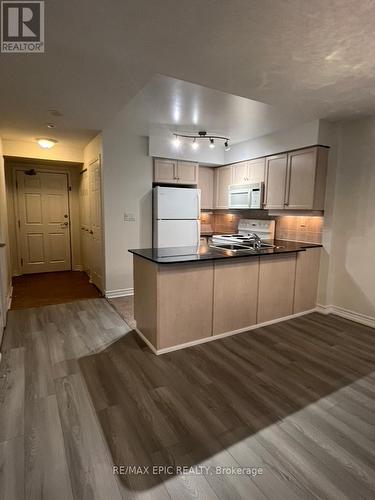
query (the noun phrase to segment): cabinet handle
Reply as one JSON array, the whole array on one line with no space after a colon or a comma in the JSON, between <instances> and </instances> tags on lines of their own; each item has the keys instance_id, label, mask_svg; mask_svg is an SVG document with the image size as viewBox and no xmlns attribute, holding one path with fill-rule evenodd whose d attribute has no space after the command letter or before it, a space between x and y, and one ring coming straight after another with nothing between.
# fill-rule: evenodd
<instances>
[{"instance_id":1,"label":"cabinet handle","mask_svg":"<svg viewBox=\"0 0 375 500\"><path fill-rule=\"evenodd\" d=\"M93 231L91 230L88 232L91 234L93 234Z\"/></svg>"}]
</instances>

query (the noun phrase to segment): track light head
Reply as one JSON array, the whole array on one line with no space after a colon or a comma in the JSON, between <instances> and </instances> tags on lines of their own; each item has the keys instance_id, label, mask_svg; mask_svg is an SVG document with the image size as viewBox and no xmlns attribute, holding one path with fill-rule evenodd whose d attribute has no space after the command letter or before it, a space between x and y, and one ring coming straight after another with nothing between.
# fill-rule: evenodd
<instances>
[{"instance_id":1,"label":"track light head","mask_svg":"<svg viewBox=\"0 0 375 500\"><path fill-rule=\"evenodd\" d=\"M229 144L229 142L227 139L224 144L225 148L225 151L229 151L231 148Z\"/></svg>"},{"instance_id":2,"label":"track light head","mask_svg":"<svg viewBox=\"0 0 375 500\"><path fill-rule=\"evenodd\" d=\"M210 149L214 149L215 147L214 139L212 138L210 138L210 142L209 147Z\"/></svg>"},{"instance_id":3,"label":"track light head","mask_svg":"<svg viewBox=\"0 0 375 500\"><path fill-rule=\"evenodd\" d=\"M173 144L177 149L180 146L181 142L178 136L176 134L173 140Z\"/></svg>"},{"instance_id":4,"label":"track light head","mask_svg":"<svg viewBox=\"0 0 375 500\"><path fill-rule=\"evenodd\" d=\"M193 150L197 150L199 147L199 145L196 139L197 138L194 138L191 146Z\"/></svg>"}]
</instances>

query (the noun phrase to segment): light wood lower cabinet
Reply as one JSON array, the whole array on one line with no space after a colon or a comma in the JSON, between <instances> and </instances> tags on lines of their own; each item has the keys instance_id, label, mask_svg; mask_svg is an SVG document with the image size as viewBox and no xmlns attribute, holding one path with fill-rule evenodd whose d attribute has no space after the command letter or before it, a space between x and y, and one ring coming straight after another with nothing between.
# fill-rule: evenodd
<instances>
[{"instance_id":1,"label":"light wood lower cabinet","mask_svg":"<svg viewBox=\"0 0 375 500\"><path fill-rule=\"evenodd\" d=\"M158 278L158 307L159 321L158 328L161 333L158 344L159 349L204 338L212 335L212 307L213 285L213 263L197 263L193 266L187 266L183 264L172 264L160 266Z\"/></svg>"},{"instance_id":2,"label":"light wood lower cabinet","mask_svg":"<svg viewBox=\"0 0 375 500\"><path fill-rule=\"evenodd\" d=\"M321 252L321 247L307 249L306 251L297 253L296 264L295 290L294 303L294 308L293 313L298 313L316 308L316 306L320 260Z\"/></svg>"},{"instance_id":3,"label":"light wood lower cabinet","mask_svg":"<svg viewBox=\"0 0 375 500\"><path fill-rule=\"evenodd\" d=\"M296 259L296 253L282 254L272 256L260 256L259 277L258 302L258 308L257 323L261 323L287 316L293 314L294 286L295 281Z\"/></svg>"},{"instance_id":4,"label":"light wood lower cabinet","mask_svg":"<svg viewBox=\"0 0 375 500\"><path fill-rule=\"evenodd\" d=\"M258 289L259 261L258 257L253 258L237 259L225 261L215 261L214 268L213 332L214 335L244 328L248 326L256 324L257 311Z\"/></svg>"},{"instance_id":5,"label":"light wood lower cabinet","mask_svg":"<svg viewBox=\"0 0 375 500\"><path fill-rule=\"evenodd\" d=\"M134 311L138 330L157 352L161 352L189 343L194 344L221 334L226 334L259 324L289 316L293 314L311 310L315 307L318 278L320 248L315 248L304 251L284 254L234 258L225 260L171 264L157 264L134 255Z\"/></svg>"}]
</instances>

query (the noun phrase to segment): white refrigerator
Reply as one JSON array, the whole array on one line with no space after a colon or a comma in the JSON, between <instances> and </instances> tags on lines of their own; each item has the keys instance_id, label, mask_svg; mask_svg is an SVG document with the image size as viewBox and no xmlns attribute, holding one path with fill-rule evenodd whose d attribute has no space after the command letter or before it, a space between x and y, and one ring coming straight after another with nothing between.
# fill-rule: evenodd
<instances>
[{"instance_id":1,"label":"white refrigerator","mask_svg":"<svg viewBox=\"0 0 375 500\"><path fill-rule=\"evenodd\" d=\"M153 244L154 248L176 247L190 247L199 248L200 238L200 189L185 188L165 187L158 186L153 189Z\"/></svg>"}]
</instances>

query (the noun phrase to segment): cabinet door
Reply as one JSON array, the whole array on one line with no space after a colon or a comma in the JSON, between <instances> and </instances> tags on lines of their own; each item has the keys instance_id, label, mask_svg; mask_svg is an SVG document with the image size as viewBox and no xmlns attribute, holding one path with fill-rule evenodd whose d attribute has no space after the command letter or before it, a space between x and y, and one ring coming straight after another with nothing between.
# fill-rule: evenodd
<instances>
[{"instance_id":1,"label":"cabinet door","mask_svg":"<svg viewBox=\"0 0 375 500\"><path fill-rule=\"evenodd\" d=\"M285 202L285 192L287 176L287 154L270 156L266 158L266 170L265 193L265 208L270 209L283 209Z\"/></svg>"},{"instance_id":2,"label":"cabinet door","mask_svg":"<svg viewBox=\"0 0 375 500\"><path fill-rule=\"evenodd\" d=\"M316 175L317 155L317 148L309 148L309 149L292 152L288 154L288 173L285 204L286 208L291 209L302 209L309 210L313 209L314 203L315 179Z\"/></svg>"},{"instance_id":3,"label":"cabinet door","mask_svg":"<svg viewBox=\"0 0 375 500\"><path fill-rule=\"evenodd\" d=\"M177 180L179 184L183 184L196 185L198 182L198 164L193 162L189 162L177 161Z\"/></svg>"},{"instance_id":4,"label":"cabinet door","mask_svg":"<svg viewBox=\"0 0 375 500\"><path fill-rule=\"evenodd\" d=\"M230 184L232 184L232 166L228 166L215 169L215 208L228 208L228 189Z\"/></svg>"},{"instance_id":5,"label":"cabinet door","mask_svg":"<svg viewBox=\"0 0 375 500\"><path fill-rule=\"evenodd\" d=\"M306 249L306 251L297 253L296 270L295 295L294 298L294 313L302 312L314 309L316 306L319 271L320 263L321 247Z\"/></svg>"},{"instance_id":6,"label":"cabinet door","mask_svg":"<svg viewBox=\"0 0 375 500\"><path fill-rule=\"evenodd\" d=\"M177 173L177 161L173 160L155 159L154 166L154 182L174 184L178 184Z\"/></svg>"},{"instance_id":7,"label":"cabinet door","mask_svg":"<svg viewBox=\"0 0 375 500\"><path fill-rule=\"evenodd\" d=\"M249 162L245 161L233 165L232 168L232 180L233 184L242 185L240 184L245 184L249 182L248 173L248 163Z\"/></svg>"},{"instance_id":8,"label":"cabinet door","mask_svg":"<svg viewBox=\"0 0 375 500\"><path fill-rule=\"evenodd\" d=\"M263 256L260 257L258 302L257 324L288 316L293 313L293 307L296 261L296 253Z\"/></svg>"},{"instance_id":9,"label":"cabinet door","mask_svg":"<svg viewBox=\"0 0 375 500\"><path fill-rule=\"evenodd\" d=\"M260 159L250 160L248 163L248 179L249 183L255 183L264 182L265 178L265 158L258 158Z\"/></svg>"},{"instance_id":10,"label":"cabinet door","mask_svg":"<svg viewBox=\"0 0 375 500\"><path fill-rule=\"evenodd\" d=\"M201 191L201 209L212 209L213 207L214 173L214 169L210 167L199 167L199 182L198 186Z\"/></svg>"},{"instance_id":11,"label":"cabinet door","mask_svg":"<svg viewBox=\"0 0 375 500\"><path fill-rule=\"evenodd\" d=\"M253 257L214 261L214 290L213 313L213 335L233 331L251 326L256 323L258 290L259 263L259 257Z\"/></svg>"}]
</instances>

